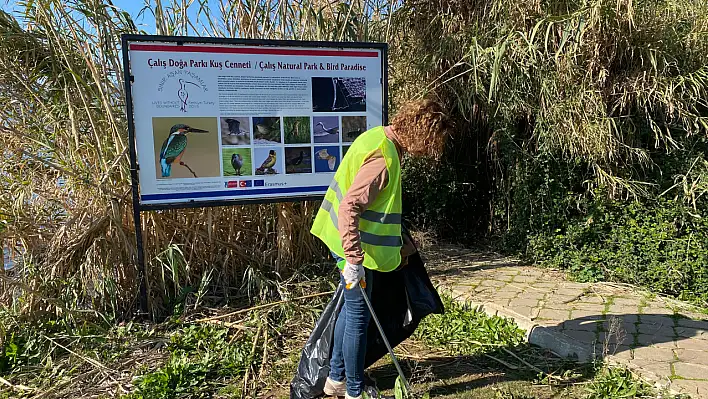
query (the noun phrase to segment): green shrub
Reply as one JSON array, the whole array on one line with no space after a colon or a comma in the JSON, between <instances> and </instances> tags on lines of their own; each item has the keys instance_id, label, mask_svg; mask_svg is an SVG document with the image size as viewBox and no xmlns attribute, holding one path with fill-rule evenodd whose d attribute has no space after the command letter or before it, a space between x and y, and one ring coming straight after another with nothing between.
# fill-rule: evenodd
<instances>
[{"instance_id":1,"label":"green shrub","mask_svg":"<svg viewBox=\"0 0 708 399\"><path fill-rule=\"evenodd\" d=\"M530 258L548 265L569 270L582 281L595 281L603 279L626 282L646 287L654 291L678 297L685 300L708 301L708 228L708 220L697 216L691 208L671 200L662 200L645 203L639 202L624 203L617 201L606 203L598 200L591 207L587 215L570 220L564 228L549 232L539 232L530 236L527 252Z\"/></svg>"}]
</instances>

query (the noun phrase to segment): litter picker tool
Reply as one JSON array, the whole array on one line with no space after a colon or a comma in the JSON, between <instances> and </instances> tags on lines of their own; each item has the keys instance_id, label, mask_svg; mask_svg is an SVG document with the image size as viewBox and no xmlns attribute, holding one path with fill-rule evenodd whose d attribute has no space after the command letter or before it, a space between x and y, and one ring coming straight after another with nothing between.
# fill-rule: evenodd
<instances>
[{"instance_id":1,"label":"litter picker tool","mask_svg":"<svg viewBox=\"0 0 708 399\"><path fill-rule=\"evenodd\" d=\"M366 303L371 313L371 315L386 346L396 369L401 380L408 394L412 393L411 392L410 386L404 375L391 346L375 313L372 305L365 291L365 284L359 284L359 287Z\"/></svg>"}]
</instances>

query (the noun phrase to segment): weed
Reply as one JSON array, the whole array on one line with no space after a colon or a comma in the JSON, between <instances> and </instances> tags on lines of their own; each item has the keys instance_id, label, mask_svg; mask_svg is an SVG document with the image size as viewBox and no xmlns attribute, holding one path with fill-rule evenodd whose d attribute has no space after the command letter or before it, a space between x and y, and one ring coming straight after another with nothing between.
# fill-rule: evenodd
<instances>
[{"instance_id":1,"label":"weed","mask_svg":"<svg viewBox=\"0 0 708 399\"><path fill-rule=\"evenodd\" d=\"M603 368L602 370L589 385L587 389L589 395L588 399L622 399L639 397L650 393L648 387L640 381L636 380L629 370L622 368Z\"/></svg>"},{"instance_id":2,"label":"weed","mask_svg":"<svg viewBox=\"0 0 708 399\"><path fill-rule=\"evenodd\" d=\"M491 317L472 308L468 305L460 303L445 295L443 299L446 311L443 315L432 315L425 318L416 331L414 337L433 347L444 348L452 352L462 354L474 354L502 347L514 347L523 341L523 332L513 322L497 317Z\"/></svg>"}]
</instances>

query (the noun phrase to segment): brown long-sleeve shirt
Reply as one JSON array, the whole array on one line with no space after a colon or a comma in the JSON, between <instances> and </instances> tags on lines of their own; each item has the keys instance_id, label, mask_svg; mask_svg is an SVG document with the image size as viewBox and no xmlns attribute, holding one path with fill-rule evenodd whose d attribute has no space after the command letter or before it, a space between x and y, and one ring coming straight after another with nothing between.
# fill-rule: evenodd
<instances>
[{"instance_id":1,"label":"brown long-sleeve shirt","mask_svg":"<svg viewBox=\"0 0 708 399\"><path fill-rule=\"evenodd\" d=\"M383 155L380 151L376 151L366 160L359 170L346 194L340 203L338 215L338 227L346 260L352 264L362 264L364 259L364 253L361 246L359 230L359 217L372 204L379 194L388 185L388 173ZM385 127L385 134L395 145L401 158L402 152L396 133L391 127ZM415 248L408 238L404 236L402 252L403 257L408 256L415 252Z\"/></svg>"}]
</instances>

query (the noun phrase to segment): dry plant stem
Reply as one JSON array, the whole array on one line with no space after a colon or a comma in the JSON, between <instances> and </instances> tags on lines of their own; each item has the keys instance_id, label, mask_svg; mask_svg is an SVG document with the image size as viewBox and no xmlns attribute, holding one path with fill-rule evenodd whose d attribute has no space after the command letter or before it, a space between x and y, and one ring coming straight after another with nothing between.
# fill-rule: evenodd
<instances>
[{"instance_id":1,"label":"dry plant stem","mask_svg":"<svg viewBox=\"0 0 708 399\"><path fill-rule=\"evenodd\" d=\"M236 315L245 313L278 305L291 302L334 294L334 290L326 292L308 295L286 300L279 301L253 307L221 315L195 320L195 322L207 322L221 319L230 317Z\"/></svg>"},{"instance_id":2,"label":"dry plant stem","mask_svg":"<svg viewBox=\"0 0 708 399\"><path fill-rule=\"evenodd\" d=\"M256 350L258 340L260 336L263 325L263 323L261 322L255 335L253 340L252 349L249 358L249 366L246 370L244 378L244 385L242 395L242 399L246 397L246 393L248 392L249 379L249 375L251 371L252 366L252 362L254 358Z\"/></svg>"},{"instance_id":3,"label":"dry plant stem","mask_svg":"<svg viewBox=\"0 0 708 399\"><path fill-rule=\"evenodd\" d=\"M100 369L105 372L111 372L114 371L99 362L93 359L84 356L75 352L63 345L57 342L49 337L45 336L45 338L57 346L76 356L80 358L86 362Z\"/></svg>"},{"instance_id":4,"label":"dry plant stem","mask_svg":"<svg viewBox=\"0 0 708 399\"><path fill-rule=\"evenodd\" d=\"M35 391L35 388L28 387L20 384L16 385L11 383L5 379L1 377L0 378L0 383L9 387L12 389L30 392Z\"/></svg>"},{"instance_id":5,"label":"dry plant stem","mask_svg":"<svg viewBox=\"0 0 708 399\"><path fill-rule=\"evenodd\" d=\"M561 380L561 378L544 372L539 368L533 365L515 354L509 350L505 348L502 347L501 349L506 352L531 369L552 379L557 380Z\"/></svg>"}]
</instances>

